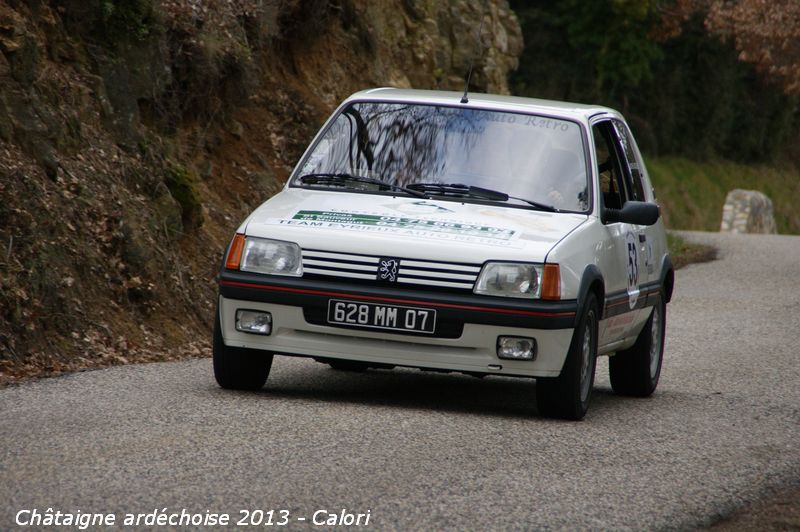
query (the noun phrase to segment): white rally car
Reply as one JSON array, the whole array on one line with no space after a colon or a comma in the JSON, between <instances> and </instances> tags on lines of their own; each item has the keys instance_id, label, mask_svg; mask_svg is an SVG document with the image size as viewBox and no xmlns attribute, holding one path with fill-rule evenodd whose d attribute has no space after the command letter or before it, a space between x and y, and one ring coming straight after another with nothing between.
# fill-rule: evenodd
<instances>
[{"instance_id":1,"label":"white rally car","mask_svg":"<svg viewBox=\"0 0 800 532\"><path fill-rule=\"evenodd\" d=\"M213 357L215 379L223 388L258 389L266 382L274 354L310 357L339 369L403 366L484 375L535 377L537 410L548 416L580 420L587 412L598 355L610 355L610 377L615 393L644 397L655 391L662 363L666 305L672 294L674 276L658 207L642 158L622 115L603 107L511 97L413 90L377 89L356 93L341 104L314 139L281 192L261 205L242 223L227 250L219 278L219 304L214 332Z\"/></svg>"}]
</instances>

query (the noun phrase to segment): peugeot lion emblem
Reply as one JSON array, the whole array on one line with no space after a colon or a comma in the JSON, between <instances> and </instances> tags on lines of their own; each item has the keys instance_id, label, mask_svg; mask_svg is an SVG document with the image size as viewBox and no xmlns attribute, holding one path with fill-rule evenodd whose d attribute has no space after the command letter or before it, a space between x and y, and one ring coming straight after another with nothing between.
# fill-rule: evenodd
<instances>
[{"instance_id":1,"label":"peugeot lion emblem","mask_svg":"<svg viewBox=\"0 0 800 532\"><path fill-rule=\"evenodd\" d=\"M399 259L381 258L379 262L378 277L381 280L391 282L396 282L399 263Z\"/></svg>"}]
</instances>

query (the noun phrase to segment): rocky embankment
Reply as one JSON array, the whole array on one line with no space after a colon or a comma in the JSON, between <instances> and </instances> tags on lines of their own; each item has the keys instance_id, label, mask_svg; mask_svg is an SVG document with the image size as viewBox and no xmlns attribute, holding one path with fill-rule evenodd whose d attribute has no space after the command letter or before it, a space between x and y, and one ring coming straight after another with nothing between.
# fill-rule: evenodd
<instances>
[{"instance_id":1,"label":"rocky embankment","mask_svg":"<svg viewBox=\"0 0 800 532\"><path fill-rule=\"evenodd\" d=\"M337 102L353 91L372 86L460 89L469 58L478 53L473 80L474 90L505 93L507 73L515 67L523 45L519 24L505 1L359 0L208 1L165 0L0 0L0 381L105 365L205 354L215 299L215 276L221 252L242 217L281 186L307 142ZM480 47L475 38L483 18Z\"/></svg>"}]
</instances>

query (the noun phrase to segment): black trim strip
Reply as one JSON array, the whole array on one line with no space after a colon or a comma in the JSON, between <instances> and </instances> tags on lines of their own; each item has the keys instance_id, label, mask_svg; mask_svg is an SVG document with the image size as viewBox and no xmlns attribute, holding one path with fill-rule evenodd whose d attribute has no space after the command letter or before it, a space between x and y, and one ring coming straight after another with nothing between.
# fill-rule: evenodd
<instances>
[{"instance_id":1,"label":"black trim strip","mask_svg":"<svg viewBox=\"0 0 800 532\"><path fill-rule=\"evenodd\" d=\"M632 309L629 304L629 297L626 289L606 295L603 316L604 319L616 316L657 304L660 299L661 289L661 285L660 281L654 281L640 285L640 292L635 305Z\"/></svg>"},{"instance_id":2,"label":"black trim strip","mask_svg":"<svg viewBox=\"0 0 800 532\"><path fill-rule=\"evenodd\" d=\"M396 286L370 286L356 282L316 280L263 275L223 270L220 276L219 285L221 295L226 298L274 303L301 307L305 309L326 306L330 298L341 298L395 304L437 308L440 318L461 323L473 323L525 328L552 329L573 328L577 309L577 300L547 301L481 296L471 294L439 293Z\"/></svg>"},{"instance_id":3,"label":"black trim strip","mask_svg":"<svg viewBox=\"0 0 800 532\"><path fill-rule=\"evenodd\" d=\"M304 268L325 270L334 272L361 273L371 275L377 275L378 268L377 265L370 265L375 266L372 271L368 270L364 270L355 268L347 268L346 266L353 264L349 263L341 266L308 264L304 264Z\"/></svg>"},{"instance_id":4,"label":"black trim strip","mask_svg":"<svg viewBox=\"0 0 800 532\"><path fill-rule=\"evenodd\" d=\"M423 283L418 280L401 281L399 273L397 282L380 280L376 275L372 278L352 277L341 275L333 275L326 273L316 273L304 271L303 279L309 281L322 281L351 283L357 283L359 287L364 288L376 287L385 288L394 286L406 290L424 290L429 297L434 297L440 294L472 294L473 283L466 283L464 287L439 285ZM370 272L360 272L370 275Z\"/></svg>"},{"instance_id":5,"label":"black trim strip","mask_svg":"<svg viewBox=\"0 0 800 532\"><path fill-rule=\"evenodd\" d=\"M336 264L349 265L369 266L373 267L378 268L379 264L378 262L371 262L354 260L342 259L338 259L318 256L310 255L302 255L302 261L311 260L328 262Z\"/></svg>"},{"instance_id":6,"label":"black trim strip","mask_svg":"<svg viewBox=\"0 0 800 532\"><path fill-rule=\"evenodd\" d=\"M447 277L439 277L427 276L414 271L410 273L401 268L397 275L398 279L400 277L423 280L430 281L437 281L457 283L468 284L472 287L477 279L477 274L471 279L459 279Z\"/></svg>"},{"instance_id":7,"label":"black trim strip","mask_svg":"<svg viewBox=\"0 0 800 532\"><path fill-rule=\"evenodd\" d=\"M401 258L400 265L400 270L403 271L428 272L443 273L447 273L474 276L476 279L480 272L480 269L474 273L468 271L451 269L439 268L431 268L415 266L408 266L404 265Z\"/></svg>"}]
</instances>

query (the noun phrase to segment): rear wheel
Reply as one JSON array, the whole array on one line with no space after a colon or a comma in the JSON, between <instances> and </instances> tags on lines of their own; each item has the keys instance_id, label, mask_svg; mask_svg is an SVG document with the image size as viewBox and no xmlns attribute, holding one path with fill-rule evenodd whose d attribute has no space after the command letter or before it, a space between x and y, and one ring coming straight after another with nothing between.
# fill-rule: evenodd
<instances>
[{"instance_id":1,"label":"rear wheel","mask_svg":"<svg viewBox=\"0 0 800 532\"><path fill-rule=\"evenodd\" d=\"M574 333L566 361L559 377L538 379L536 384L537 396L537 404L540 412L543 416L573 420L581 420L587 412L593 386L596 365L598 320L598 308L597 299L594 293L589 293L581 317Z\"/></svg>"},{"instance_id":2,"label":"rear wheel","mask_svg":"<svg viewBox=\"0 0 800 532\"><path fill-rule=\"evenodd\" d=\"M612 388L616 394L639 397L648 397L655 391L659 380L663 357L666 317L666 305L662 296L660 303L654 306L650 317L638 337L636 342L631 348L617 353L609 358L609 374Z\"/></svg>"},{"instance_id":3,"label":"rear wheel","mask_svg":"<svg viewBox=\"0 0 800 532\"><path fill-rule=\"evenodd\" d=\"M213 366L215 379L221 388L243 390L259 390L267 380L273 360L273 355L259 350L227 346L223 343L219 313L217 308L213 336Z\"/></svg>"}]
</instances>

